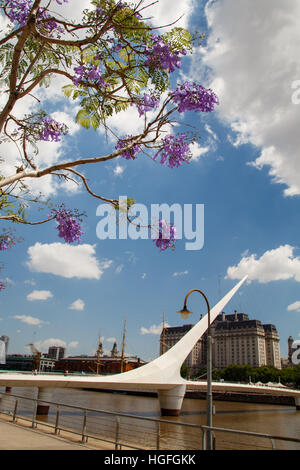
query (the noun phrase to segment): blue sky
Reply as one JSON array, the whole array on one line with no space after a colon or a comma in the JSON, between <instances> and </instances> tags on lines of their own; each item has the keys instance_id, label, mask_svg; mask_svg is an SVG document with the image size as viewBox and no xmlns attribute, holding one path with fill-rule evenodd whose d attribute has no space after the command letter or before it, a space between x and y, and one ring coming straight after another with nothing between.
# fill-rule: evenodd
<instances>
[{"instance_id":1,"label":"blue sky","mask_svg":"<svg viewBox=\"0 0 300 470\"><path fill-rule=\"evenodd\" d=\"M182 121L197 127L201 138L194 148L194 158L189 164L177 169L165 168L147 158L139 158L134 162L121 159L83 170L94 191L108 197L128 196L148 206L155 203L205 204L205 243L201 251L186 251L184 239L177 242L175 251L160 252L150 240L99 240L96 235L98 200L93 199L82 190L48 181L35 183L34 191L42 189L55 203L63 201L68 207L86 211L83 227L84 234L79 258L68 252L57 235L54 223L36 227L18 227L18 233L25 239L12 250L2 253L3 278L7 277L9 286L0 296L0 333L10 336L9 352L24 353L26 344L33 341L45 352L52 343L67 345L67 355L93 353L96 349L99 330L103 338L104 350L110 350L115 337L120 350L123 324L125 317L127 322L127 353L137 355L146 360L157 356L159 348L159 326L164 312L170 326L181 325L183 321L176 311L182 307L185 294L192 288L199 288L206 292L212 306L245 274L249 274L249 281L228 305L225 313L231 313L235 309L263 322L275 324L280 335L282 356L287 356L287 338L291 335L297 340L300 332L300 303L299 196L300 192L299 137L298 127L300 107L291 102L292 82L300 77L300 68L297 49L300 37L295 18L299 18L299 6L293 0L287 0L284 11L280 0L256 0L195 2L184 0L173 14L187 13L180 23L194 31L198 29L207 34L203 47L196 50L192 58L186 60L175 79L200 79L201 83L212 86L220 98L219 110L207 117L186 113ZM57 85L54 90L41 91L47 110L57 116L63 116L71 126L70 134L61 145L48 143L41 152L46 163L71 156L91 156L110 152L114 146L113 141L106 142L103 132L87 131L71 124L75 105L61 96ZM112 120L111 125L123 136L129 128L139 126L136 114ZM162 6L155 6L152 12L160 24L169 22L169 0L161 0ZM204 302L196 296L190 299L190 308L195 312L188 322L195 322L205 310ZM27 216L32 220L42 217L35 209L31 209Z\"/></svg>"}]
</instances>

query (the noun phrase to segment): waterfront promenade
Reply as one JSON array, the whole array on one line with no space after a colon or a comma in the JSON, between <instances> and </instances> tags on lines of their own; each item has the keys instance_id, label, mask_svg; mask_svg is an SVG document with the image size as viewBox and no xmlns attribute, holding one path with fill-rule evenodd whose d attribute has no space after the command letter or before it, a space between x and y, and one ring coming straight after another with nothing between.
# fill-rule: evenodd
<instances>
[{"instance_id":1,"label":"waterfront promenade","mask_svg":"<svg viewBox=\"0 0 300 470\"><path fill-rule=\"evenodd\" d=\"M40 431L9 422L7 418L0 416L0 450L91 450L91 448L83 444L72 442L63 438Z\"/></svg>"}]
</instances>

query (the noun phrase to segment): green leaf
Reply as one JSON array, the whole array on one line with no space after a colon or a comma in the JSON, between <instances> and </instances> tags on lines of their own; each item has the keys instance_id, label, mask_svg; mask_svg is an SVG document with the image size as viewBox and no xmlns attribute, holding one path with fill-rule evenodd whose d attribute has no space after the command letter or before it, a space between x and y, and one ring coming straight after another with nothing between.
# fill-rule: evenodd
<instances>
[{"instance_id":1,"label":"green leaf","mask_svg":"<svg viewBox=\"0 0 300 470\"><path fill-rule=\"evenodd\" d=\"M73 92L74 92L75 86L73 85L67 85L62 88L63 92L64 93L66 97L70 98Z\"/></svg>"}]
</instances>

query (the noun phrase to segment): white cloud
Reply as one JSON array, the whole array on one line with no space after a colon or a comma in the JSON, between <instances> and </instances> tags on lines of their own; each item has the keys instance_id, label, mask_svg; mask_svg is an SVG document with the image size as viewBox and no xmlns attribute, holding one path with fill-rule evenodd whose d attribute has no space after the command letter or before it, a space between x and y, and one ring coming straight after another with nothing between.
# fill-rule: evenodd
<instances>
[{"instance_id":1,"label":"white cloud","mask_svg":"<svg viewBox=\"0 0 300 470\"><path fill-rule=\"evenodd\" d=\"M291 304L287 307L287 311L296 311L300 312L300 301L297 301Z\"/></svg>"},{"instance_id":2,"label":"white cloud","mask_svg":"<svg viewBox=\"0 0 300 470\"><path fill-rule=\"evenodd\" d=\"M194 58L192 72L195 79L199 79L203 65L207 65L211 73L207 83L216 91L220 99L220 105L217 111L221 119L230 125L235 134L235 142L236 146L248 143L252 144L260 153L253 163L257 169L266 167L273 182L285 185L284 195L289 196L300 195L300 165L299 152L300 144L299 121L300 107L292 103L292 82L300 79L300 63L299 58L300 36L299 20L300 12L300 3L293 0L239 0L227 0L221 3L210 0L206 6L206 13L209 29L207 48L201 48Z\"/></svg>"},{"instance_id":3,"label":"white cloud","mask_svg":"<svg viewBox=\"0 0 300 470\"><path fill-rule=\"evenodd\" d=\"M64 340L57 338L49 338L42 341L38 341L34 343L35 347L40 351L48 352L49 347L55 346L58 347L62 347L70 349L75 349L78 347L79 343L78 341L72 341L67 344Z\"/></svg>"},{"instance_id":4,"label":"white cloud","mask_svg":"<svg viewBox=\"0 0 300 470\"><path fill-rule=\"evenodd\" d=\"M49 338L43 341L38 341L34 343L35 347L40 351L48 351L49 347L53 346L62 347L66 347L66 342L60 339L54 338Z\"/></svg>"},{"instance_id":5,"label":"white cloud","mask_svg":"<svg viewBox=\"0 0 300 470\"><path fill-rule=\"evenodd\" d=\"M161 0L142 12L144 19L154 15L153 23L157 26L160 26L164 24L168 24L172 21L174 21L184 14L184 16L176 26L180 25L180 26L186 27L188 19L191 12L192 0L183 0L180 2L174 2L174 0ZM80 1L70 1L61 5L55 5L55 2L52 2L52 9L58 14L78 22L82 15L82 11L85 9L91 9L91 5L90 0L82 0ZM147 1L146 5L152 3Z\"/></svg>"},{"instance_id":6,"label":"white cloud","mask_svg":"<svg viewBox=\"0 0 300 470\"><path fill-rule=\"evenodd\" d=\"M83 10L91 8L91 4L90 0L81 0L80 2L76 1L72 1L64 2L60 5L56 3L56 1L52 2L51 7L51 11L55 12L57 17L62 16L65 18L79 22L81 19ZM47 5L49 1L43 0L42 5Z\"/></svg>"},{"instance_id":7,"label":"white cloud","mask_svg":"<svg viewBox=\"0 0 300 470\"><path fill-rule=\"evenodd\" d=\"M27 295L27 300L30 301L42 300L46 300L53 297L53 294L48 290L34 290L34 291Z\"/></svg>"},{"instance_id":8,"label":"white cloud","mask_svg":"<svg viewBox=\"0 0 300 470\"><path fill-rule=\"evenodd\" d=\"M100 279L103 274L104 270L109 268L112 262L111 260L104 260L100 262L95 255L96 251L94 246L88 244L76 245L71 245L60 243L44 244L38 243L28 248L29 261L26 263L30 270L42 273L49 273L67 278L92 279Z\"/></svg>"},{"instance_id":9,"label":"white cloud","mask_svg":"<svg viewBox=\"0 0 300 470\"><path fill-rule=\"evenodd\" d=\"M43 321L38 318L27 315L16 315L11 317L12 318L19 320L24 323L30 325L36 326L40 326L43 324L48 324L48 322Z\"/></svg>"},{"instance_id":10,"label":"white cloud","mask_svg":"<svg viewBox=\"0 0 300 470\"><path fill-rule=\"evenodd\" d=\"M149 111L146 114L146 124L145 121L145 116L140 116L136 106L129 106L126 110L115 114L108 118L106 122L107 126L113 133L114 135L108 134L109 138L112 142L116 142L116 134L120 139L128 136L141 134L145 130L145 126L150 122L155 119L159 111L159 106L157 110ZM160 98L160 106L167 98L169 93L163 92ZM163 125L163 132L172 132L172 128L170 124ZM156 137L155 132L150 132L147 137L147 139L151 137ZM99 131L102 136L106 130L102 127L100 127ZM125 93L124 91L124 96L128 96Z\"/></svg>"},{"instance_id":11,"label":"white cloud","mask_svg":"<svg viewBox=\"0 0 300 470\"><path fill-rule=\"evenodd\" d=\"M190 271L186 270L182 272L175 272L173 273L173 277L183 276L188 274L189 272Z\"/></svg>"},{"instance_id":12,"label":"white cloud","mask_svg":"<svg viewBox=\"0 0 300 470\"><path fill-rule=\"evenodd\" d=\"M83 300L81 299L77 299L68 307L70 310L74 310L83 311L85 306L85 304Z\"/></svg>"},{"instance_id":13,"label":"white cloud","mask_svg":"<svg viewBox=\"0 0 300 470\"><path fill-rule=\"evenodd\" d=\"M172 0L162 0L145 10L144 9L143 17L152 17L152 24L156 26L163 26L168 25L176 20L178 22L174 25L166 29L168 30L175 26L185 27L185 29L188 25L189 18L192 13L192 0L182 0L179 2ZM161 33L161 34L167 30L163 29Z\"/></svg>"},{"instance_id":14,"label":"white cloud","mask_svg":"<svg viewBox=\"0 0 300 470\"><path fill-rule=\"evenodd\" d=\"M298 282L300 282L300 258L295 256L294 253L295 248L289 245L285 245L272 250L267 250L259 259L256 254L253 254L242 258L238 265L229 267L227 271L227 278L234 279L241 279L247 274L249 281L255 280L261 283L266 283L272 281L294 279Z\"/></svg>"},{"instance_id":15,"label":"white cloud","mask_svg":"<svg viewBox=\"0 0 300 470\"><path fill-rule=\"evenodd\" d=\"M118 164L117 164L115 168L113 170L114 175L117 176L121 176L123 173L125 169L124 167Z\"/></svg>"},{"instance_id":16,"label":"white cloud","mask_svg":"<svg viewBox=\"0 0 300 470\"><path fill-rule=\"evenodd\" d=\"M142 335L148 334L159 335L161 334L163 327L163 326L168 327L169 327L168 323L165 322L164 324L162 323L158 325L152 324L149 328L143 327L142 326L140 331Z\"/></svg>"},{"instance_id":17,"label":"white cloud","mask_svg":"<svg viewBox=\"0 0 300 470\"><path fill-rule=\"evenodd\" d=\"M37 195L41 193L45 196L55 195L60 190L68 192L77 192L80 187L72 181L58 180L57 176L47 175L40 178L31 178L25 181L32 194ZM36 143L39 153L35 160L40 170L56 163L64 157L69 151L69 146L67 138L62 137L60 142L53 142L39 141ZM0 155L5 161L1 166L1 171L4 176L9 176L16 173L16 167L20 167L21 163L18 150L15 144L8 142L2 142L0 146ZM63 111L58 111L50 115L55 118L60 122L65 122L70 128L70 136L74 137L75 133L79 130L79 126L73 123L74 120L72 116ZM25 113L29 113L35 110L34 106L25 97L23 105L17 104L14 113L18 117L22 117ZM33 155L32 151L32 147L28 144L29 155Z\"/></svg>"},{"instance_id":18,"label":"white cloud","mask_svg":"<svg viewBox=\"0 0 300 470\"><path fill-rule=\"evenodd\" d=\"M205 126L205 130L212 136L213 140L214 140L218 141L219 139L217 135L211 128L207 123Z\"/></svg>"},{"instance_id":19,"label":"white cloud","mask_svg":"<svg viewBox=\"0 0 300 470\"><path fill-rule=\"evenodd\" d=\"M116 134L120 137L125 137L128 135L135 135L140 133L143 131L145 122L143 118L139 116L138 110L134 107L130 107L126 110L115 114L107 119L107 124L110 129ZM99 131L102 135L104 132L104 128L100 127ZM151 113L147 113L148 116L153 114Z\"/></svg>"},{"instance_id":20,"label":"white cloud","mask_svg":"<svg viewBox=\"0 0 300 470\"><path fill-rule=\"evenodd\" d=\"M201 147L197 142L190 144L190 148L192 156L191 160L193 161L197 161L201 158L200 157L208 153L210 149L210 147L209 146Z\"/></svg>"}]
</instances>

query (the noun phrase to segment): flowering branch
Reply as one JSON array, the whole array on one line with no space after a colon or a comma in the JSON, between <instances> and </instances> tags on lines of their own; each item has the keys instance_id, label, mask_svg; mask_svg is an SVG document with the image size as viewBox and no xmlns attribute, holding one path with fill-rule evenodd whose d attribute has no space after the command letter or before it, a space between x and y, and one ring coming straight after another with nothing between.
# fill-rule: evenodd
<instances>
[{"instance_id":1,"label":"flowering branch","mask_svg":"<svg viewBox=\"0 0 300 470\"><path fill-rule=\"evenodd\" d=\"M39 222L30 222L26 220L22 203L18 209L9 200L24 190L26 181L51 175L70 180L73 175L91 196L110 204L118 210L118 201L94 193L83 174L78 171L78 167L102 163L121 157L130 161L141 157L145 149L155 161L172 168L176 168L190 161L191 153L190 144L196 140L186 133L172 134L169 129L175 121L174 115L189 112L211 113L219 103L213 91L193 82L185 82L170 90L170 75L180 69L182 60L192 51L193 39L186 29L175 27L166 34L158 34L159 28L153 28L142 15L147 8L157 2L145 6L142 0L134 7L122 1L112 0L91 0L91 9L84 11L81 21L74 23L51 12L40 0L0 0L0 9L10 22L10 29L5 37L0 40L0 55L3 65L2 74L7 100L0 113L1 142L14 142L21 156L17 158L16 172L0 174L0 221L36 225L56 220L58 233L67 243L79 242L81 238L80 214L70 210L61 205L51 211L47 218ZM86 129L103 127L108 132L107 118L134 106L144 123L144 130L138 135L116 136L115 150L107 154L66 160L42 167L39 161L37 144L42 141L59 142L69 131L65 124L56 120L42 109L28 115L19 116L14 112L15 106L20 100L32 95L38 86L47 86L51 76L63 76L68 84L62 89L66 97L75 99L79 109L75 121ZM176 239L176 229L165 221L158 221L155 243L163 251L169 247L173 247ZM0 237L0 247L9 247L7 239ZM58 6L69 0L55 0Z\"/></svg>"}]
</instances>

